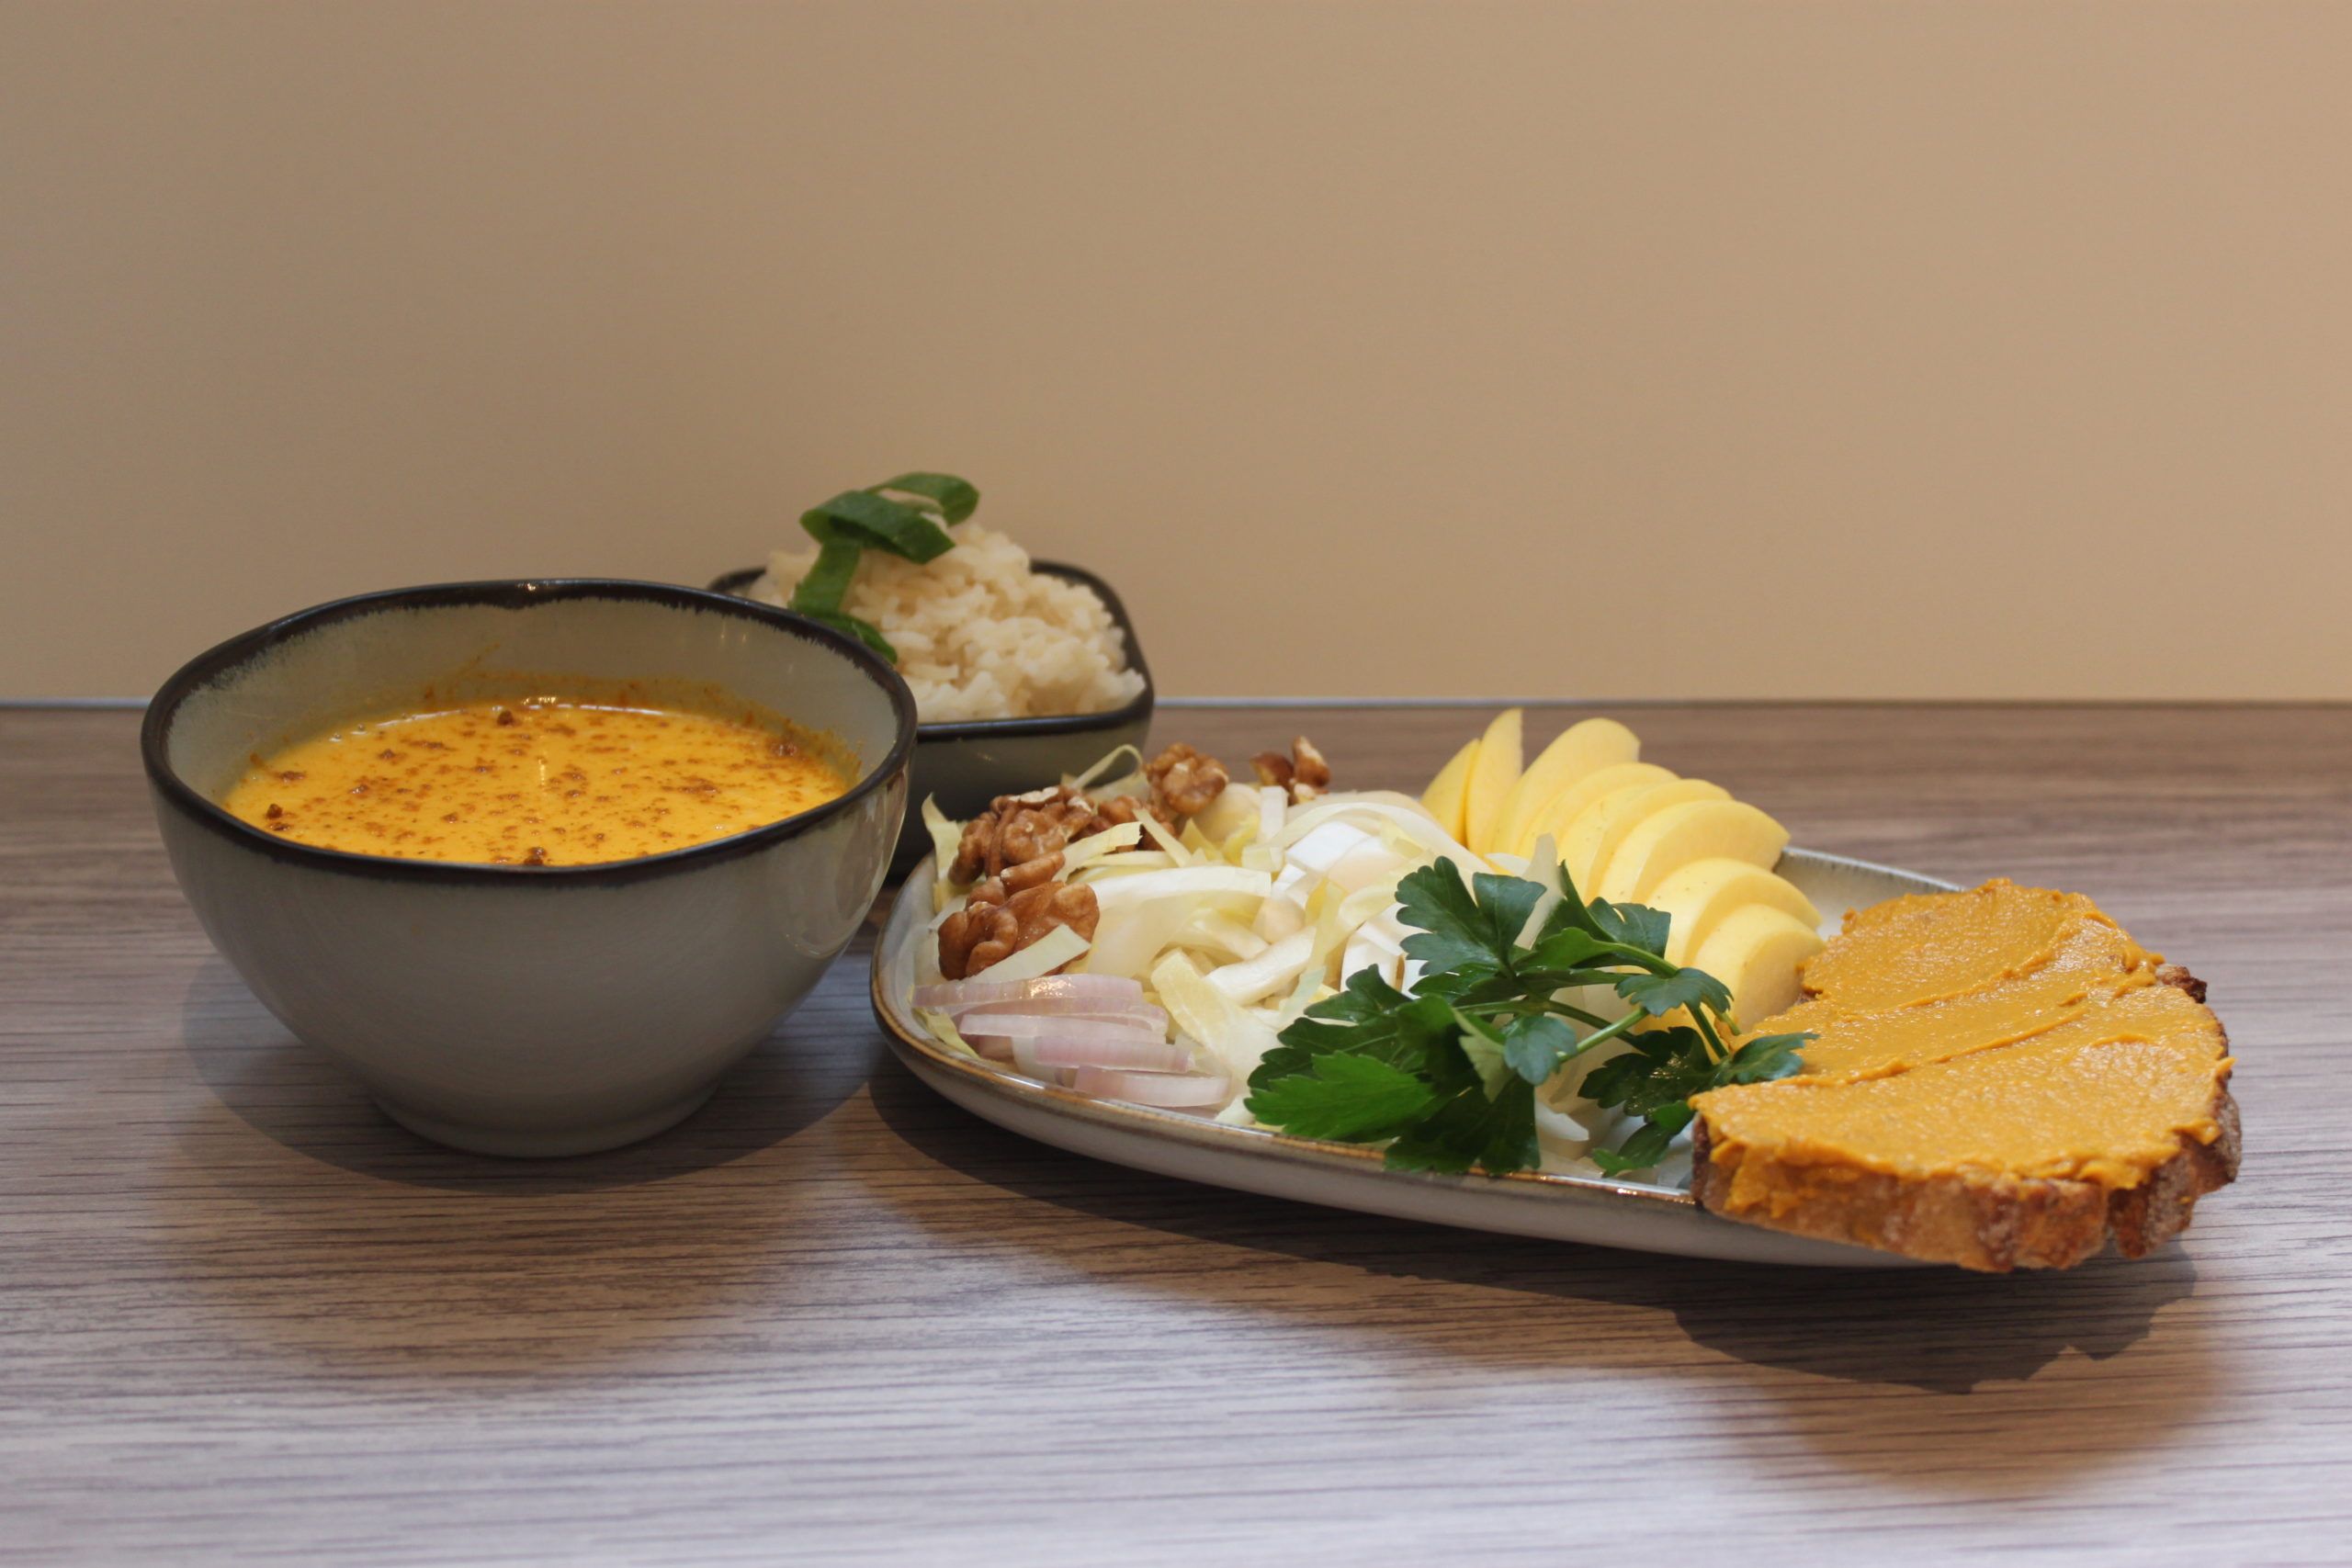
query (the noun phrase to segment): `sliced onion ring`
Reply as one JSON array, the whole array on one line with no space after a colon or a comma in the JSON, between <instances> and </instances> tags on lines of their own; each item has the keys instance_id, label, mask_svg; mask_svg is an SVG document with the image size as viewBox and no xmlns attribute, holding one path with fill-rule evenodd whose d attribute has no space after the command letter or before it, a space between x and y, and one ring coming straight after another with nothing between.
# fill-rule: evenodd
<instances>
[{"instance_id":1,"label":"sliced onion ring","mask_svg":"<svg viewBox=\"0 0 2352 1568\"><path fill-rule=\"evenodd\" d=\"M1227 1098L1228 1080L1222 1077L1136 1071L1082 1066L1076 1072L1072 1087L1081 1093L1151 1106L1168 1108L1186 1108L1218 1104Z\"/></svg>"}]
</instances>

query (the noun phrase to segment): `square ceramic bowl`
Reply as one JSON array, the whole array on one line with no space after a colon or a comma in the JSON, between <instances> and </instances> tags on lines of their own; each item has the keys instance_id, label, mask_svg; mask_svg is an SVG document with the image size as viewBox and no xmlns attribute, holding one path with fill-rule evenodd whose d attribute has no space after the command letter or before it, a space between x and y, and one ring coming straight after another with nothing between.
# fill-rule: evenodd
<instances>
[{"instance_id":1,"label":"square ceramic bowl","mask_svg":"<svg viewBox=\"0 0 2352 1568\"><path fill-rule=\"evenodd\" d=\"M573 1156L636 1141L684 1119L808 991L856 930L880 887L902 820L916 726L911 694L888 666L853 638L788 613L720 594L651 583L589 580L460 583L339 600L261 626L201 655L166 682L147 710L141 743L164 839L179 883L219 951L291 1032L356 1075L392 1118L427 1137L465 1149L507 1156ZM350 854L289 841L241 821L216 804L252 759L330 727L415 706L428 690L460 700L528 691L541 682L658 682L755 703L827 738L857 770L848 793L813 809L727 838L629 861L540 868Z\"/></svg>"},{"instance_id":2,"label":"square ceramic bowl","mask_svg":"<svg viewBox=\"0 0 2352 1568\"><path fill-rule=\"evenodd\" d=\"M1132 623L1120 599L1105 581L1079 567L1037 559L1033 570L1088 587L1099 597L1124 635L1128 667L1144 678L1142 693L1121 707L1098 713L920 725L910 771L908 816L892 859L890 877L897 881L933 848L920 817L921 802L934 795L947 818L961 821L981 814L993 797L1051 784L1065 775L1079 775L1105 754L1123 745L1145 748L1155 701L1155 688ZM711 591L741 597L765 572L755 567L727 573L710 583Z\"/></svg>"}]
</instances>

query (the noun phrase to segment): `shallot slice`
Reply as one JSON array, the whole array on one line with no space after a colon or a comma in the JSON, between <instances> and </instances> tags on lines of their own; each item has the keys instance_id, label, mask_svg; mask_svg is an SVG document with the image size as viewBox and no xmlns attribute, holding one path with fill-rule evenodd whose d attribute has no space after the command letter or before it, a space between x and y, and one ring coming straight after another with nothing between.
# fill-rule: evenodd
<instances>
[{"instance_id":1,"label":"shallot slice","mask_svg":"<svg viewBox=\"0 0 2352 1568\"><path fill-rule=\"evenodd\" d=\"M1167 1015L1159 1009L1114 1013L1040 1012L1025 1010L1018 1011L972 1011L957 1016L958 1032L1007 1035L1034 1035L1076 1032L1083 1033L1117 1031L1165 1039L1168 1026Z\"/></svg>"},{"instance_id":2,"label":"shallot slice","mask_svg":"<svg viewBox=\"0 0 2352 1568\"><path fill-rule=\"evenodd\" d=\"M1072 1085L1080 1093L1161 1108L1187 1108L1219 1104L1227 1098L1228 1079L1222 1077L1125 1070L1097 1066L1078 1067Z\"/></svg>"},{"instance_id":3,"label":"shallot slice","mask_svg":"<svg viewBox=\"0 0 2352 1568\"><path fill-rule=\"evenodd\" d=\"M992 1061L1011 1066L1021 1074L1050 1083L1062 1083L1066 1076L1061 1068L1042 1063L1036 1057L1035 1041L997 1036L968 1036L967 1041L979 1055Z\"/></svg>"},{"instance_id":4,"label":"shallot slice","mask_svg":"<svg viewBox=\"0 0 2352 1568\"><path fill-rule=\"evenodd\" d=\"M1186 1073L1192 1066L1192 1053L1188 1048L1160 1042L1100 1040L1081 1043L1063 1038L1041 1038L1031 1043L1034 1058L1040 1066L1129 1069L1156 1073Z\"/></svg>"},{"instance_id":5,"label":"shallot slice","mask_svg":"<svg viewBox=\"0 0 2352 1568\"><path fill-rule=\"evenodd\" d=\"M1020 1072L1053 1081L1058 1069L1087 1066L1175 1072L1187 1071L1193 1059L1188 1049L1137 1036L1034 1038L985 1036L992 1047L1001 1040Z\"/></svg>"},{"instance_id":6,"label":"shallot slice","mask_svg":"<svg viewBox=\"0 0 2352 1568\"><path fill-rule=\"evenodd\" d=\"M956 1021L970 1021L973 1027L985 1027L992 1018L1091 1018L1107 1022L1129 1022L1167 1034L1169 1024L1168 1010L1139 1003L1133 1006L1113 1006L1089 1001L989 1001L959 1010Z\"/></svg>"},{"instance_id":7,"label":"shallot slice","mask_svg":"<svg viewBox=\"0 0 2352 1568\"><path fill-rule=\"evenodd\" d=\"M944 1011L953 1016L977 1006L1005 1003L1052 1004L1057 1008L1078 1005L1098 1010L1128 1010L1143 1006L1142 986L1136 979L1108 975L1081 974L1050 976L1020 981L960 980L915 988L910 1000L916 1009Z\"/></svg>"},{"instance_id":8,"label":"shallot slice","mask_svg":"<svg viewBox=\"0 0 2352 1568\"><path fill-rule=\"evenodd\" d=\"M1159 1043L1166 1039L1164 1031L1136 1022L1072 1018L1039 1018L1010 1014L974 1021L969 1030L958 1028L967 1040L974 1037L1004 1038L1035 1041L1047 1039L1083 1043L1101 1041Z\"/></svg>"}]
</instances>

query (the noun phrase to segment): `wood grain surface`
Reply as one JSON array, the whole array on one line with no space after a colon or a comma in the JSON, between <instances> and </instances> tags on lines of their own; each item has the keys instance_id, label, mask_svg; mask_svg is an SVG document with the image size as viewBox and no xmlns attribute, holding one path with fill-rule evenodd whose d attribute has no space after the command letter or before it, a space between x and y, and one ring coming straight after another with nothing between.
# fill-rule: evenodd
<instances>
[{"instance_id":1,"label":"wood grain surface","mask_svg":"<svg viewBox=\"0 0 2352 1568\"><path fill-rule=\"evenodd\" d=\"M1191 1186L1033 1145L948 1107L889 1062L866 1011L861 949L686 1125L628 1151L537 1165L443 1152L389 1124L351 1083L288 1038L211 951L174 886L153 828L126 712L0 711L0 1562L400 1563L1685 1562L1728 1551L1744 1565L1951 1561L2284 1565L2352 1560L2352 1325L2344 1188L2346 953L2352 946L2352 709L1834 706L1622 709L1656 761L1724 784L1782 817L1800 843L1968 881L1996 874L2092 893L2138 937L2203 975L2237 1048L2247 1156L2241 1182L2203 1203L2187 1239L2136 1265L2104 1258L2066 1275L1842 1274L1699 1263L1426 1227ZM1414 787L1483 716L1456 710L1261 711L1168 711L1157 732L1238 758L1305 729L1348 784Z\"/></svg>"}]
</instances>

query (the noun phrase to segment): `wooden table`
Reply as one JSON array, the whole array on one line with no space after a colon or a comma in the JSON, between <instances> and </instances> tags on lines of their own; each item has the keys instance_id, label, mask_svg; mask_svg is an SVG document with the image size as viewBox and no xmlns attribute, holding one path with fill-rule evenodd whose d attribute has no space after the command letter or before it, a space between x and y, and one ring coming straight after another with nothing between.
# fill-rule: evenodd
<instances>
[{"instance_id":1,"label":"wooden table","mask_svg":"<svg viewBox=\"0 0 2352 1568\"><path fill-rule=\"evenodd\" d=\"M868 1016L858 950L702 1114L649 1144L594 1158L522 1165L442 1152L388 1124L355 1087L288 1039L209 949L169 878L122 712L0 711L0 1562L703 1563L1676 1562L1726 1550L1742 1564L2007 1560L2238 1565L2352 1561L2352 1288L2346 1269L2346 956L2352 950L2352 708L1819 706L1628 709L1654 760L1720 782L1782 816L1800 843L1967 880L1997 874L2091 892L2137 935L2207 976L2240 1055L2247 1156L2241 1184L2206 1201L2185 1245L2055 1277L1810 1272L1713 1265L1430 1228L1190 1186L1035 1146L951 1109L888 1060ZM1350 784L1416 786L1483 716L1448 709L1166 711L1157 730L1237 759L1306 729Z\"/></svg>"}]
</instances>

